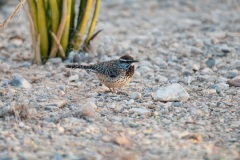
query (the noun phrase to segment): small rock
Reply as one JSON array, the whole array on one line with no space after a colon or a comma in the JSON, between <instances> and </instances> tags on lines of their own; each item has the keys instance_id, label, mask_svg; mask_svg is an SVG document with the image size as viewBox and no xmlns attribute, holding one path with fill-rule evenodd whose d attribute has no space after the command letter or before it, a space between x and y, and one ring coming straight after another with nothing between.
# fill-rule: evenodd
<instances>
[{"instance_id":1,"label":"small rock","mask_svg":"<svg viewBox=\"0 0 240 160\"><path fill-rule=\"evenodd\" d=\"M208 90L203 90L204 93L209 94L216 94L217 93L216 89L206 89Z\"/></svg>"},{"instance_id":2,"label":"small rock","mask_svg":"<svg viewBox=\"0 0 240 160\"><path fill-rule=\"evenodd\" d=\"M211 68L215 65L215 59L214 58L210 58L205 62L208 67Z\"/></svg>"},{"instance_id":3,"label":"small rock","mask_svg":"<svg viewBox=\"0 0 240 160\"><path fill-rule=\"evenodd\" d=\"M134 113L138 115L149 115L150 113L150 111L144 108L132 108L131 110L130 108L130 113Z\"/></svg>"},{"instance_id":4,"label":"small rock","mask_svg":"<svg viewBox=\"0 0 240 160\"><path fill-rule=\"evenodd\" d=\"M203 50L199 48L195 47L192 46L191 49L191 53L194 54L203 54Z\"/></svg>"},{"instance_id":5,"label":"small rock","mask_svg":"<svg viewBox=\"0 0 240 160\"><path fill-rule=\"evenodd\" d=\"M201 70L201 74L204 75L212 75L214 73L212 69L208 68L203 68L205 69Z\"/></svg>"},{"instance_id":6,"label":"small rock","mask_svg":"<svg viewBox=\"0 0 240 160\"><path fill-rule=\"evenodd\" d=\"M193 43L192 45L199 48L203 48L204 46L204 44L202 40L200 39L195 39L194 38Z\"/></svg>"},{"instance_id":7,"label":"small rock","mask_svg":"<svg viewBox=\"0 0 240 160\"><path fill-rule=\"evenodd\" d=\"M6 64L8 63L1 62L0 65L0 71L5 73L9 73L10 71L10 65Z\"/></svg>"},{"instance_id":8,"label":"small rock","mask_svg":"<svg viewBox=\"0 0 240 160\"><path fill-rule=\"evenodd\" d=\"M8 82L10 85L15 87L20 88L31 89L32 87L32 86L27 80L20 76L14 76L13 79Z\"/></svg>"},{"instance_id":9,"label":"small rock","mask_svg":"<svg viewBox=\"0 0 240 160\"><path fill-rule=\"evenodd\" d=\"M149 67L145 66L141 66L138 70L142 75L149 72L152 72L152 69Z\"/></svg>"},{"instance_id":10,"label":"small rock","mask_svg":"<svg viewBox=\"0 0 240 160\"><path fill-rule=\"evenodd\" d=\"M165 77L160 75L157 75L156 79L154 80L157 82L165 83L168 82L168 78Z\"/></svg>"},{"instance_id":11,"label":"small rock","mask_svg":"<svg viewBox=\"0 0 240 160\"><path fill-rule=\"evenodd\" d=\"M235 69L240 70L240 60L235 60L231 61L231 64L230 64L233 69Z\"/></svg>"},{"instance_id":12,"label":"small rock","mask_svg":"<svg viewBox=\"0 0 240 160\"><path fill-rule=\"evenodd\" d=\"M130 96L130 99L140 99L142 97L141 93L137 92L133 92Z\"/></svg>"},{"instance_id":13,"label":"small rock","mask_svg":"<svg viewBox=\"0 0 240 160\"><path fill-rule=\"evenodd\" d=\"M22 122L20 122L19 125L20 128L22 128L26 125Z\"/></svg>"},{"instance_id":14,"label":"small rock","mask_svg":"<svg viewBox=\"0 0 240 160\"><path fill-rule=\"evenodd\" d=\"M228 85L229 83L230 88L231 86L240 87L240 76L238 76L232 79L227 81Z\"/></svg>"},{"instance_id":15,"label":"small rock","mask_svg":"<svg viewBox=\"0 0 240 160\"><path fill-rule=\"evenodd\" d=\"M177 107L178 107L182 104L179 102L172 102L172 106Z\"/></svg>"},{"instance_id":16,"label":"small rock","mask_svg":"<svg viewBox=\"0 0 240 160\"><path fill-rule=\"evenodd\" d=\"M48 59L47 63L55 64L59 64L62 63L62 59L59 57L55 57L57 58L52 58Z\"/></svg>"},{"instance_id":17,"label":"small rock","mask_svg":"<svg viewBox=\"0 0 240 160\"><path fill-rule=\"evenodd\" d=\"M229 53L231 51L229 47L225 44L224 43L221 47L220 45L220 50L224 53Z\"/></svg>"},{"instance_id":18,"label":"small rock","mask_svg":"<svg viewBox=\"0 0 240 160\"><path fill-rule=\"evenodd\" d=\"M91 118L94 117L95 113L97 109L97 107L95 103L91 101L89 102L88 102L82 105L81 108L81 113L83 116Z\"/></svg>"},{"instance_id":19,"label":"small rock","mask_svg":"<svg viewBox=\"0 0 240 160\"><path fill-rule=\"evenodd\" d=\"M50 102L46 105L49 106L54 106L58 108L61 108L67 104L67 101L65 100L56 100L52 102Z\"/></svg>"},{"instance_id":20,"label":"small rock","mask_svg":"<svg viewBox=\"0 0 240 160\"><path fill-rule=\"evenodd\" d=\"M220 92L228 89L229 88L227 84L225 83L219 83L214 85L210 88L217 90L216 91L217 93L221 93Z\"/></svg>"},{"instance_id":21,"label":"small rock","mask_svg":"<svg viewBox=\"0 0 240 160\"><path fill-rule=\"evenodd\" d=\"M19 66L22 67L26 67L26 68L31 66L33 64L31 62L25 61Z\"/></svg>"},{"instance_id":22,"label":"small rock","mask_svg":"<svg viewBox=\"0 0 240 160\"><path fill-rule=\"evenodd\" d=\"M199 63L195 63L192 65L192 69L194 72L199 71L200 67L200 64Z\"/></svg>"},{"instance_id":23,"label":"small rock","mask_svg":"<svg viewBox=\"0 0 240 160\"><path fill-rule=\"evenodd\" d=\"M23 43L23 39L19 38L13 38L15 39L11 39L11 44L15 46L16 47L18 47L22 45Z\"/></svg>"},{"instance_id":24,"label":"small rock","mask_svg":"<svg viewBox=\"0 0 240 160\"><path fill-rule=\"evenodd\" d=\"M75 82L79 80L79 76L76 74L77 75L73 75L69 77L69 82Z\"/></svg>"},{"instance_id":25,"label":"small rock","mask_svg":"<svg viewBox=\"0 0 240 160\"><path fill-rule=\"evenodd\" d=\"M134 103L134 99L130 99L128 102L128 104L133 104Z\"/></svg>"},{"instance_id":26,"label":"small rock","mask_svg":"<svg viewBox=\"0 0 240 160\"><path fill-rule=\"evenodd\" d=\"M45 107L45 111L46 110L53 112L59 109L58 108L57 106L53 106L49 105Z\"/></svg>"},{"instance_id":27,"label":"small rock","mask_svg":"<svg viewBox=\"0 0 240 160\"><path fill-rule=\"evenodd\" d=\"M166 87L159 88L152 96L152 98L156 101L161 101L165 102L172 101L183 101L183 102L188 100L189 99L189 95L180 84L176 83L175 83L173 84L172 84Z\"/></svg>"},{"instance_id":28,"label":"small rock","mask_svg":"<svg viewBox=\"0 0 240 160\"><path fill-rule=\"evenodd\" d=\"M129 145L130 143L130 142L124 135L120 135L122 136L119 136L113 139L113 142L119 145Z\"/></svg>"},{"instance_id":29,"label":"small rock","mask_svg":"<svg viewBox=\"0 0 240 160\"><path fill-rule=\"evenodd\" d=\"M64 133L65 131L66 130L62 127L60 126L58 127L57 128L59 133Z\"/></svg>"},{"instance_id":30,"label":"small rock","mask_svg":"<svg viewBox=\"0 0 240 160\"><path fill-rule=\"evenodd\" d=\"M238 75L238 71L237 70L233 70L229 72L228 72L226 76L227 78L231 79L237 76Z\"/></svg>"}]
</instances>

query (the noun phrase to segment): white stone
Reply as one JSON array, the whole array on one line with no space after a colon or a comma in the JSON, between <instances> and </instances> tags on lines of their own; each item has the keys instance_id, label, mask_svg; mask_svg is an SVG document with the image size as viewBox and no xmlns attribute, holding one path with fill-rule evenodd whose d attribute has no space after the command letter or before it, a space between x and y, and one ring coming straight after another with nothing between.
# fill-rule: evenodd
<instances>
[{"instance_id":1,"label":"white stone","mask_svg":"<svg viewBox=\"0 0 240 160\"><path fill-rule=\"evenodd\" d=\"M0 65L0 73L1 71L5 73L9 73L10 71L10 65L6 64L8 63L1 62Z\"/></svg>"},{"instance_id":2,"label":"white stone","mask_svg":"<svg viewBox=\"0 0 240 160\"><path fill-rule=\"evenodd\" d=\"M200 64L198 63L194 63L192 66L192 70L195 71L199 71L200 67Z\"/></svg>"},{"instance_id":3,"label":"white stone","mask_svg":"<svg viewBox=\"0 0 240 160\"><path fill-rule=\"evenodd\" d=\"M140 99L142 97L141 93L137 92L133 92L130 96L130 99Z\"/></svg>"},{"instance_id":4,"label":"white stone","mask_svg":"<svg viewBox=\"0 0 240 160\"><path fill-rule=\"evenodd\" d=\"M162 101L166 102L173 101L183 101L183 102L188 100L189 99L189 95L181 85L177 83L173 83L175 84L172 84L166 87L162 87L157 90L153 95L152 93L152 98L156 101Z\"/></svg>"},{"instance_id":5,"label":"white stone","mask_svg":"<svg viewBox=\"0 0 240 160\"><path fill-rule=\"evenodd\" d=\"M132 108L131 110L130 108L130 113L135 113L139 115L149 115L150 113L150 111L144 108Z\"/></svg>"},{"instance_id":6,"label":"white stone","mask_svg":"<svg viewBox=\"0 0 240 160\"><path fill-rule=\"evenodd\" d=\"M20 88L31 89L32 87L32 86L27 80L20 76L16 76L18 75L14 76L12 80L9 81L9 84L15 87Z\"/></svg>"},{"instance_id":7,"label":"white stone","mask_svg":"<svg viewBox=\"0 0 240 160\"><path fill-rule=\"evenodd\" d=\"M59 133L64 133L65 131L66 130L62 127L60 126L58 127L57 128Z\"/></svg>"},{"instance_id":8,"label":"white stone","mask_svg":"<svg viewBox=\"0 0 240 160\"><path fill-rule=\"evenodd\" d=\"M69 82L76 82L79 78L80 77L76 74L77 75L73 75L69 77Z\"/></svg>"}]
</instances>

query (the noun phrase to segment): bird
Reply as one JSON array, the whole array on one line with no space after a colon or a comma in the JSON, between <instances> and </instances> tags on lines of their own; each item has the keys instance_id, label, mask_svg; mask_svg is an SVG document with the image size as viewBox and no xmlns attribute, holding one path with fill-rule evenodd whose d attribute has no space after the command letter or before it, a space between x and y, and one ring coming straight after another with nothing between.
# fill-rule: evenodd
<instances>
[{"instance_id":1,"label":"bird","mask_svg":"<svg viewBox=\"0 0 240 160\"><path fill-rule=\"evenodd\" d=\"M68 68L75 68L84 69L91 72L95 73L100 82L109 88L109 90L113 93L117 93L115 89L123 87L123 86L128 84L131 80L134 74L134 69L135 71L134 64L135 62L139 62L139 61L128 55L124 55L119 58L119 59L107 61L91 65L70 64L66 64L65 67Z\"/></svg>"}]
</instances>

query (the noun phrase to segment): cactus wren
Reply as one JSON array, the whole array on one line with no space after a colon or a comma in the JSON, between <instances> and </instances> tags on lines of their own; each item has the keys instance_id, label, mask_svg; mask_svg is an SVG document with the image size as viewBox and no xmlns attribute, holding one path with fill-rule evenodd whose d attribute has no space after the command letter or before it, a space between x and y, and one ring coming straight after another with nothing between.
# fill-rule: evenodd
<instances>
[{"instance_id":1,"label":"cactus wren","mask_svg":"<svg viewBox=\"0 0 240 160\"><path fill-rule=\"evenodd\" d=\"M116 93L115 90L115 88L120 88L125 85L129 83L134 73L134 62L138 62L138 60L134 60L133 57L132 57L128 55L125 55L116 60L112 60L96 64L92 65L85 66L85 65L74 64L70 64L66 65L66 68L78 68L83 69L94 72L100 81L109 88L111 92Z\"/></svg>"}]
</instances>

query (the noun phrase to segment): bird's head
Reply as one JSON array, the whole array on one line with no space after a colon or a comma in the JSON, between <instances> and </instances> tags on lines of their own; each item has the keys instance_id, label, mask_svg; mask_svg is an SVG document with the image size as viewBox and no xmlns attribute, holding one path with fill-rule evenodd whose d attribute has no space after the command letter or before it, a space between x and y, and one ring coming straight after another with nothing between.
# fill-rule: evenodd
<instances>
[{"instance_id":1,"label":"bird's head","mask_svg":"<svg viewBox=\"0 0 240 160\"><path fill-rule=\"evenodd\" d=\"M134 60L133 57L132 57L128 55L123 55L125 56L121 56L119 59L119 66L125 69L127 69L131 66L134 66L135 61L136 62L140 62L138 60Z\"/></svg>"}]
</instances>

